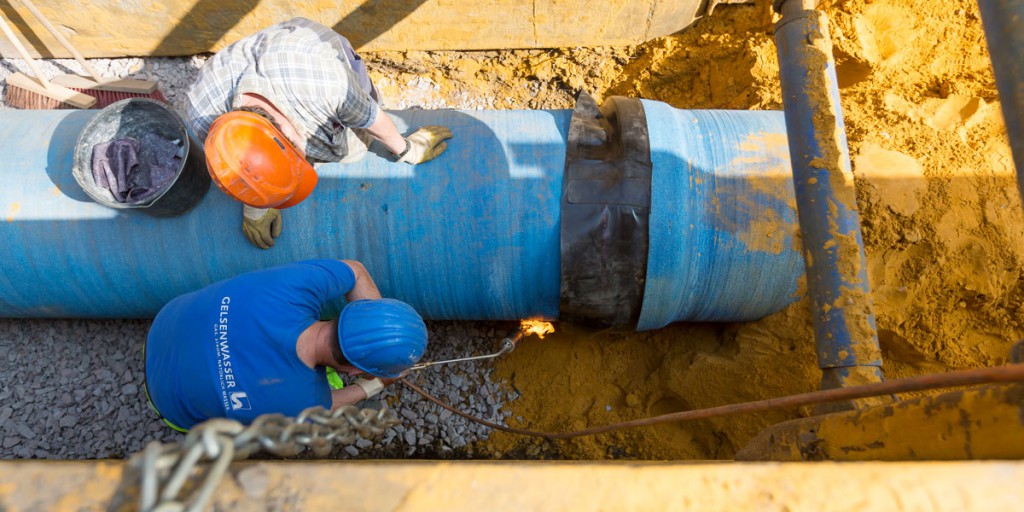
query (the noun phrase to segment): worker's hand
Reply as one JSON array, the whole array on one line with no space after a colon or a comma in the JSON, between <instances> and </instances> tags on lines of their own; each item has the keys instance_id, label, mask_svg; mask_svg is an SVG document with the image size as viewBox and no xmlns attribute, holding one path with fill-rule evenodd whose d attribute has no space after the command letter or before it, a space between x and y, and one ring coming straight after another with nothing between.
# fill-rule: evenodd
<instances>
[{"instance_id":1,"label":"worker's hand","mask_svg":"<svg viewBox=\"0 0 1024 512\"><path fill-rule=\"evenodd\" d=\"M380 393L384 389L385 385L382 379L376 378L367 379L365 378L357 378L353 384L362 388L366 396L366 399L370 399Z\"/></svg>"},{"instance_id":2,"label":"worker's hand","mask_svg":"<svg viewBox=\"0 0 1024 512\"><path fill-rule=\"evenodd\" d=\"M447 147L446 139L452 138L452 133L447 127L439 126L424 126L406 138L408 146L408 150L400 157L398 161L415 165L416 164L426 162L435 158L445 151Z\"/></svg>"},{"instance_id":3,"label":"worker's hand","mask_svg":"<svg viewBox=\"0 0 1024 512\"><path fill-rule=\"evenodd\" d=\"M257 209L244 204L243 209L243 222L242 229L247 239L254 245L262 249L268 249L275 244L275 239L281 235L282 229L282 219L280 211L272 208L266 209Z\"/></svg>"}]
</instances>

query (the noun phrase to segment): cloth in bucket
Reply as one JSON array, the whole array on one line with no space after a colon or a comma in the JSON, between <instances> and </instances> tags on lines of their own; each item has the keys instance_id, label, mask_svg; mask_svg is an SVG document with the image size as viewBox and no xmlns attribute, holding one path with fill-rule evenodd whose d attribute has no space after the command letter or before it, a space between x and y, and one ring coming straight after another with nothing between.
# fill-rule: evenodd
<instances>
[{"instance_id":1,"label":"cloth in bucket","mask_svg":"<svg viewBox=\"0 0 1024 512\"><path fill-rule=\"evenodd\" d=\"M117 202L126 203L135 203L151 198L162 190L175 176L182 163L182 146L179 140L172 141L155 134L147 133L142 135L141 140L129 137L96 144L93 148L92 173L96 185L109 190Z\"/></svg>"}]
</instances>

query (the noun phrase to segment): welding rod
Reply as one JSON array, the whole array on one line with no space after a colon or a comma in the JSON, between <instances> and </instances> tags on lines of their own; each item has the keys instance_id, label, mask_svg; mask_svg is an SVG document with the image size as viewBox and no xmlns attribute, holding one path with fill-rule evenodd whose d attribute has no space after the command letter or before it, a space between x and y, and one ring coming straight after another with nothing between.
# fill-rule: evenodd
<instances>
[{"instance_id":1,"label":"welding rod","mask_svg":"<svg viewBox=\"0 0 1024 512\"><path fill-rule=\"evenodd\" d=\"M409 370L420 370L432 366L451 363L488 359L495 358L513 351L524 336L523 332L517 329L509 333L501 342L501 350L492 354L438 361L432 361L413 365Z\"/></svg>"}]
</instances>

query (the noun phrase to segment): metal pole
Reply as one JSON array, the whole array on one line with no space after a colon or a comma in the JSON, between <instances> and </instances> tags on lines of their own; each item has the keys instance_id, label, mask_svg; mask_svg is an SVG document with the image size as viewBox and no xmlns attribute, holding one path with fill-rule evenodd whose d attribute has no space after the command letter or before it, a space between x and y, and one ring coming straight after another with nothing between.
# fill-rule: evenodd
<instances>
[{"instance_id":1,"label":"metal pole","mask_svg":"<svg viewBox=\"0 0 1024 512\"><path fill-rule=\"evenodd\" d=\"M823 372L821 389L829 389L882 381L881 356L871 298L852 173L839 96L827 19L824 13L815 10L814 0L775 0L774 6L782 16L775 29L781 83L800 228L804 250L808 290L819 364Z\"/></svg>"},{"instance_id":2,"label":"metal pole","mask_svg":"<svg viewBox=\"0 0 1024 512\"><path fill-rule=\"evenodd\" d=\"M1007 133L1014 158L1017 180L1022 199L1024 199L1024 0L980 0L978 2L988 48L992 63Z\"/></svg>"}]
</instances>

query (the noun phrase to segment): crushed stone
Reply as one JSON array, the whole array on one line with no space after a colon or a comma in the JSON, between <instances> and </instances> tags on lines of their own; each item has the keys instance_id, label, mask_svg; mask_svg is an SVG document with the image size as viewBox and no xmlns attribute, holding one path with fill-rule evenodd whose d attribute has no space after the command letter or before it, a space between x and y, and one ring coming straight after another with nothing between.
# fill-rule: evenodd
<instances>
[{"instance_id":1,"label":"crushed stone","mask_svg":"<svg viewBox=\"0 0 1024 512\"><path fill-rule=\"evenodd\" d=\"M151 322L142 320L28 320L0 319L0 346L7 347L7 357L0 359L0 386L8 396L0 410L0 458L90 459L127 457L140 450L151 440L167 442L181 441L184 436L166 427L149 407L141 390L143 372L141 350ZM378 439L357 439L353 446L338 446L331 458L447 458L470 457L464 436L437 424L441 409L398 383L383 390L376 400L364 402L361 406L380 407L384 405L400 413L403 424L390 429ZM472 322L429 322L430 341L425 359L445 359L496 352L500 339L468 335ZM489 370L483 367L469 375L466 368L453 365L433 367L413 374L408 378L434 395L444 396L450 377L456 375L473 385L473 393L487 393L493 384L488 380ZM503 421L508 414L469 404L469 400L461 397L454 405L493 421ZM488 438L490 428L460 419L465 430L480 440ZM485 332L504 333L509 326L484 323Z\"/></svg>"}]
</instances>

